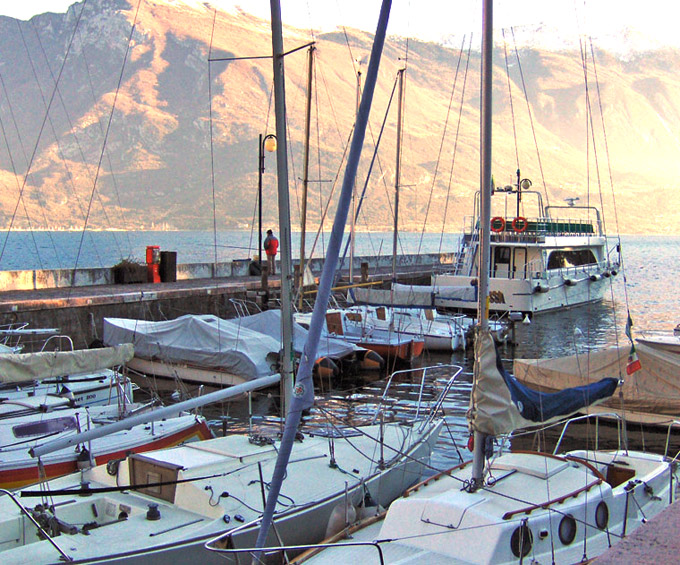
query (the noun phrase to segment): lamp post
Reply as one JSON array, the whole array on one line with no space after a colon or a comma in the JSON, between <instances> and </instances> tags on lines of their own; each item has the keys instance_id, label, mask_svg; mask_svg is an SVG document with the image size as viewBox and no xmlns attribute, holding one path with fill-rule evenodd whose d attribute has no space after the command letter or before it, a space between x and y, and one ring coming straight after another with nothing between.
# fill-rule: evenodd
<instances>
[{"instance_id":1,"label":"lamp post","mask_svg":"<svg viewBox=\"0 0 680 565\"><path fill-rule=\"evenodd\" d=\"M277 137L273 134L269 134L263 137L260 133L259 138L258 184L258 218L259 222L258 229L258 248L259 266L262 267L262 258L261 256L263 251L262 242L262 184L263 174L265 170L264 163L265 163L264 156L265 158L264 151L273 152L277 150Z\"/></svg>"}]
</instances>

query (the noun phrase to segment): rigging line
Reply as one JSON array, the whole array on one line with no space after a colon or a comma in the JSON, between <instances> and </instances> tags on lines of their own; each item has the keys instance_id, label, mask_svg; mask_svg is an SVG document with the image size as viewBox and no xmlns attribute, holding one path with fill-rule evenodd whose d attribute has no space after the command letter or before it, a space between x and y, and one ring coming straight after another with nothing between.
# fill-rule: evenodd
<instances>
[{"instance_id":1,"label":"rigging line","mask_svg":"<svg viewBox=\"0 0 680 565\"><path fill-rule=\"evenodd\" d=\"M7 150L18 191L21 193L21 185L14 161L12 152L10 148L9 142L2 118L0 115L0 126ZM32 228L28 211L24 202L23 204L30 230L29 232L36 251L36 255L40 268L43 268L42 262L34 232ZM2 244L2 248L0 251L0 261L4 255L5 250L11 231L11 227L9 227ZM0 72L0 82L4 91L10 110L10 114L14 120L14 115L5 87L4 80ZM17 133L19 136L19 142L23 149L23 144L17 128Z\"/></svg>"},{"instance_id":2,"label":"rigging line","mask_svg":"<svg viewBox=\"0 0 680 565\"><path fill-rule=\"evenodd\" d=\"M451 159L451 166L449 170L449 176L446 194L445 207L442 223L442 228L440 232L439 253L441 253L443 248L443 237L451 194L452 183L461 125L465 99L465 94L471 56L471 50L473 34L471 34L469 40L467 54L465 71L463 77L463 85L461 93L456 131L454 139L454 144ZM458 80L465 45L466 37L464 34L461 43L453 82L441 141L434 176L436 178L442 153L451 112ZM434 191L434 185L435 179L434 178L432 188Z\"/></svg>"},{"instance_id":3,"label":"rigging line","mask_svg":"<svg viewBox=\"0 0 680 565\"><path fill-rule=\"evenodd\" d=\"M44 106L47 112L47 105L45 99L31 54L20 22L17 20L17 26L24 48L26 52L29 64ZM35 194L39 209L42 214L42 218L46 227L49 225L45 211L46 205L39 190L35 190ZM47 119L56 143L58 155L62 156L59 140L52 118L48 114ZM47 231L47 236L50 242L57 261L57 265L61 268L61 262L59 256L59 252L51 231ZM47 66L54 81L54 78L48 64ZM55 83L55 89L57 88Z\"/></svg>"},{"instance_id":4,"label":"rigging line","mask_svg":"<svg viewBox=\"0 0 680 565\"><path fill-rule=\"evenodd\" d=\"M399 74L396 76L393 86L379 133L377 141L373 138L374 144L374 149L372 158L369 166L364 185L359 198L354 217L354 223L358 221L372 172L374 164L378 156L378 152L381 140L386 126L387 120L396 89ZM349 232L347 238L342 256L339 261L338 267L336 273L336 280L333 286L336 284L351 242L352 234ZM388 194L388 204L391 209L391 202ZM385 175L382 176L383 180Z\"/></svg>"},{"instance_id":5,"label":"rigging line","mask_svg":"<svg viewBox=\"0 0 680 565\"><path fill-rule=\"evenodd\" d=\"M106 154L109 171L109 176L113 186L119 213L121 217L121 225L125 226L129 224L123 213L123 208L117 181L110 153L107 148ZM77 30L81 48L80 53L83 59L85 72L93 102L93 107L97 107L97 99L84 46L84 42L82 38L80 30ZM100 194L98 192L97 196L101 206L104 217L108 225L113 225ZM112 232L114 241L118 251L119 256L123 258L123 251L118 236L116 232ZM127 241L127 247L131 253L132 245L128 229L122 232ZM104 131L100 120L97 118L96 122L102 137L104 136Z\"/></svg>"},{"instance_id":6,"label":"rigging line","mask_svg":"<svg viewBox=\"0 0 680 565\"><path fill-rule=\"evenodd\" d=\"M511 83L509 62L507 48L507 42L505 34L505 30L503 27L502 31L504 55L506 70L506 75L508 90L508 95L511 114L514 142L515 140L515 146L516 166L519 171L520 165L518 138L516 124L516 119L513 100Z\"/></svg>"},{"instance_id":7,"label":"rigging line","mask_svg":"<svg viewBox=\"0 0 680 565\"><path fill-rule=\"evenodd\" d=\"M514 49L521 79L522 89L526 104L532 132L539 168L548 206L550 205L549 195L546 184L544 171L538 145L531 106L529 101L527 89L516 40L514 29L514 27L510 28L512 35Z\"/></svg>"},{"instance_id":8,"label":"rigging line","mask_svg":"<svg viewBox=\"0 0 680 565\"><path fill-rule=\"evenodd\" d=\"M38 134L34 148L27 166L26 174L24 176L21 186L18 200L13 213L9 230L11 231L19 204L22 200L32 165L36 157L40 141L54 98L56 90L56 84L58 84L66 64L80 20L87 4L87 0L83 0L83 6L76 19L73 33L70 37L66 52L59 71L55 88L52 92L46 111L39 129ZM7 241L6 239L0 256L4 255L4 251ZM19 25L18 19L16 24Z\"/></svg>"},{"instance_id":9,"label":"rigging line","mask_svg":"<svg viewBox=\"0 0 680 565\"><path fill-rule=\"evenodd\" d=\"M84 219L85 211L79 195L75 185L74 179L64 154L55 128L52 119L50 118L50 126L54 136L59 156L64 166L66 174L72 188L75 200ZM84 152L77 136L60 89L57 86L57 94L60 102L70 131L75 142L86 170L90 173L89 167L85 158ZM34 33L44 59L53 83L55 79L42 41L37 31L34 20L31 20ZM104 267L103 262L96 245L92 234L90 233L90 240L100 266Z\"/></svg>"},{"instance_id":10,"label":"rigging line","mask_svg":"<svg viewBox=\"0 0 680 565\"><path fill-rule=\"evenodd\" d=\"M209 122L210 168L212 202L213 220L213 251L214 265L216 266L218 261L217 252L217 236L216 213L215 167L214 144L213 118L212 91L211 57L213 46L214 36L217 14L217 8L214 11L210 37L208 61L208 102Z\"/></svg>"},{"instance_id":11,"label":"rigging line","mask_svg":"<svg viewBox=\"0 0 680 565\"><path fill-rule=\"evenodd\" d=\"M136 23L142 0L138 0L134 18L128 38L122 65L109 116L104 136L103 142L96 169L92 190L88 204L88 209L84 224L84 229L81 235L80 242L78 248L74 269L77 268L82 251L84 239L84 234L88 223L93 201L97 188L98 181L102 166L102 162L104 156L111 127L118 97L121 87L125 68L128 56L131 48L132 40L136 27Z\"/></svg>"}]
</instances>

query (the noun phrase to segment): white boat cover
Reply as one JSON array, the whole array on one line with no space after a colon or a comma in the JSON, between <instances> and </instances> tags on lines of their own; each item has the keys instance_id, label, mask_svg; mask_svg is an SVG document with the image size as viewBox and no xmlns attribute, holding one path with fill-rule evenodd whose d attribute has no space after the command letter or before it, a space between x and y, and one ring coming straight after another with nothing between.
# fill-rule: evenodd
<instances>
[{"instance_id":1,"label":"white boat cover","mask_svg":"<svg viewBox=\"0 0 680 565\"><path fill-rule=\"evenodd\" d=\"M425 308L444 307L449 306L451 300L477 302L477 291L475 286L443 286L421 285L408 285L393 283L392 289L377 289L361 287L350 290L350 295L356 303L364 304L415 307Z\"/></svg>"},{"instance_id":2,"label":"white boat cover","mask_svg":"<svg viewBox=\"0 0 680 565\"><path fill-rule=\"evenodd\" d=\"M544 390L553 390L567 386L575 386L587 384L605 376L625 379L621 389L623 396L623 407L629 420L654 423L661 414L671 418L680 416L680 357L676 354L639 343L636 348L642 369L629 376L625 373L631 346L626 345L580 355L549 359L515 359L514 364L514 373L517 379L532 387ZM622 407L621 398L616 397L603 402L600 408L608 408L610 412L619 412Z\"/></svg>"},{"instance_id":3,"label":"white boat cover","mask_svg":"<svg viewBox=\"0 0 680 565\"><path fill-rule=\"evenodd\" d=\"M29 353L6 353L0 354L0 382L26 382L77 374L89 373L123 364L129 361L134 355L134 347L130 344L111 347L82 350Z\"/></svg>"},{"instance_id":4,"label":"white boat cover","mask_svg":"<svg viewBox=\"0 0 680 565\"><path fill-rule=\"evenodd\" d=\"M233 320L233 322L240 324L248 329L268 335L280 343L282 338L281 317L281 311L277 309L272 309L263 312ZM356 351L358 347L348 342L328 337L324 337L319 343L317 350L317 358L326 357L333 359L340 359ZM293 324L293 346L296 353L301 355L308 336L308 330L297 324Z\"/></svg>"},{"instance_id":5,"label":"white boat cover","mask_svg":"<svg viewBox=\"0 0 680 565\"><path fill-rule=\"evenodd\" d=\"M134 343L135 356L145 359L170 363L182 363L204 368L221 370L248 379L276 374L276 364L280 347L279 341L239 325L233 320L226 320L210 315L186 315L173 320L156 322L121 318L104 318L103 327L103 340L106 345L115 345L125 343Z\"/></svg>"}]
</instances>

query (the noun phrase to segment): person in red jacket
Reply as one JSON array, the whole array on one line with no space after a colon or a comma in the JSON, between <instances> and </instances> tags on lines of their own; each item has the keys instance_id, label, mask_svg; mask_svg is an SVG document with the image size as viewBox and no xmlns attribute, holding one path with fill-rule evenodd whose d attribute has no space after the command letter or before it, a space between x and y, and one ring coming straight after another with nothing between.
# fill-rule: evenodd
<instances>
[{"instance_id":1,"label":"person in red jacket","mask_svg":"<svg viewBox=\"0 0 680 565\"><path fill-rule=\"evenodd\" d=\"M267 235L263 243L263 246L266 253L268 262L269 270L269 274L274 275L276 274L275 265L275 260L278 249L279 242L277 238L273 234L271 229L266 231Z\"/></svg>"}]
</instances>

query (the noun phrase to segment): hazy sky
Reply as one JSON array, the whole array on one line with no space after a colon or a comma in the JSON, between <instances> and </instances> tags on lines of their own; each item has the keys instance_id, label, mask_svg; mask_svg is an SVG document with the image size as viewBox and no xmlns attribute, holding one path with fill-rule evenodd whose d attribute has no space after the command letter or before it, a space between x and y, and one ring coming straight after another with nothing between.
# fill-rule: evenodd
<instances>
[{"instance_id":1,"label":"hazy sky","mask_svg":"<svg viewBox=\"0 0 680 565\"><path fill-rule=\"evenodd\" d=\"M640 2L621 0L497 0L494 4L496 27L545 25L559 27L563 34L573 30L592 35L615 36L631 30L657 41L674 45L679 43L676 19L668 12L673 3L668 0L647 0ZM388 33L430 40L438 40L447 35L467 32L472 29L479 29L480 0L394 0ZM332 29L339 24L374 31L381 0L281 0L284 22L301 28ZM11 2L6 0L0 4L0 14L26 19L33 15L47 11L63 12L74 0L24 0ZM212 5L229 9L236 5L242 6L244 10L264 18L269 18L269 0L209 0ZM203 0L162 0L171 3L175 1L203 5Z\"/></svg>"}]
</instances>

